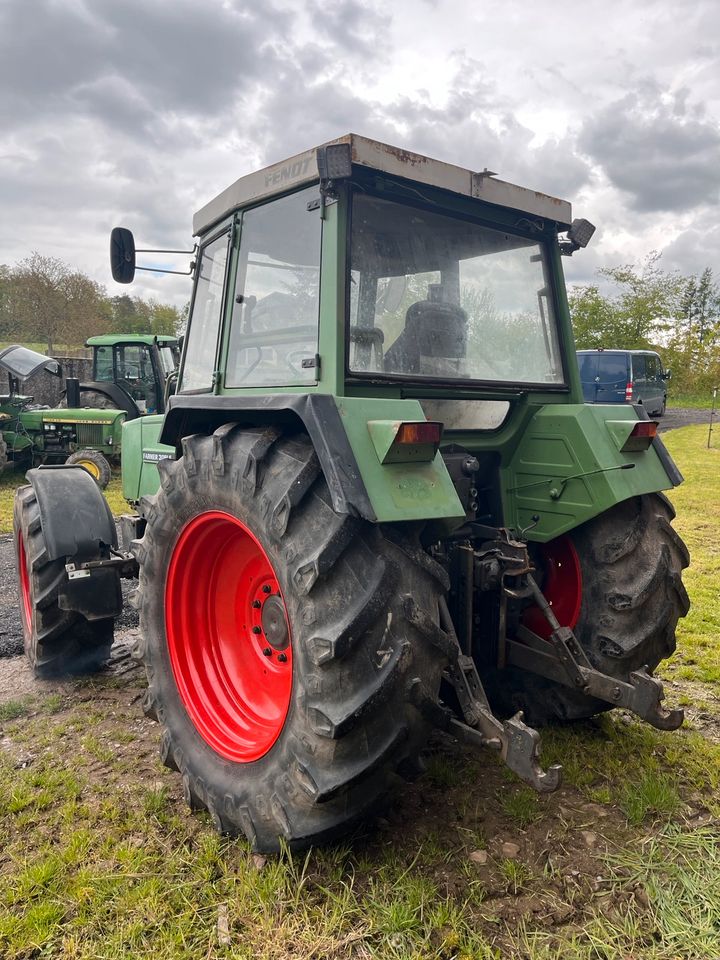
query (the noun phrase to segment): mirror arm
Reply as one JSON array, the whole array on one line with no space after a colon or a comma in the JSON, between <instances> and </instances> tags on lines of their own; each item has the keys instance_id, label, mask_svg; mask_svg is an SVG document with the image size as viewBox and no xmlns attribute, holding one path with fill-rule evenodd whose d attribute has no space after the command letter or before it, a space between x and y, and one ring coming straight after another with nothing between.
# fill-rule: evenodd
<instances>
[{"instance_id":1,"label":"mirror arm","mask_svg":"<svg viewBox=\"0 0 720 960\"><path fill-rule=\"evenodd\" d=\"M153 272L186 276L192 275L196 265L194 261L190 265L188 271L178 271L156 268L149 268L137 266L135 268L136 270L140 270L148 272ZM170 252L168 251L156 251L159 252Z\"/></svg>"}]
</instances>

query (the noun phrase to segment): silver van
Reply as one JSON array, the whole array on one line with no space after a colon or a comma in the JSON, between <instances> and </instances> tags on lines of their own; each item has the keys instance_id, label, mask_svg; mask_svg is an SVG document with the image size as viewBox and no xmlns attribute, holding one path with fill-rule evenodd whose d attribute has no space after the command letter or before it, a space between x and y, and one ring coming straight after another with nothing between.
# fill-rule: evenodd
<instances>
[{"instance_id":1,"label":"silver van","mask_svg":"<svg viewBox=\"0 0 720 960\"><path fill-rule=\"evenodd\" d=\"M585 402L592 403L627 403L642 404L651 416L661 416L665 413L667 398L667 383L671 375L669 370L664 370L660 356L656 352L641 350L618 350L599 348L576 351Z\"/></svg>"}]
</instances>

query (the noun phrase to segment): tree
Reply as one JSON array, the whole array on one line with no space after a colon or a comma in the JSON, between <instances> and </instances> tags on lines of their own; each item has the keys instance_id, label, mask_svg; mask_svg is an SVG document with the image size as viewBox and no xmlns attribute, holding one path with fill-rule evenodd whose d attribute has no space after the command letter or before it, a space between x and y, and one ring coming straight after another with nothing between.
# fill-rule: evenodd
<instances>
[{"instance_id":1,"label":"tree","mask_svg":"<svg viewBox=\"0 0 720 960\"><path fill-rule=\"evenodd\" d=\"M598 285L577 288L568 296L578 348L607 347L626 349L643 349L662 341L664 335L672 326L673 319L676 315L685 280L678 274L664 272L659 265L659 254L653 253L638 267L632 264L601 269L598 274L615 287L615 291L608 296L602 294Z\"/></svg>"},{"instance_id":2,"label":"tree","mask_svg":"<svg viewBox=\"0 0 720 960\"><path fill-rule=\"evenodd\" d=\"M13 323L19 334L32 341L46 342L48 353L53 352L58 343L71 344L80 342L97 330L104 294L103 288L79 271L72 271L61 259L34 254L20 262L12 273L11 307Z\"/></svg>"},{"instance_id":3,"label":"tree","mask_svg":"<svg viewBox=\"0 0 720 960\"><path fill-rule=\"evenodd\" d=\"M149 302L150 310L150 332L156 335L162 334L171 335L177 335L182 321L180 311L172 305L158 303L152 300Z\"/></svg>"}]
</instances>

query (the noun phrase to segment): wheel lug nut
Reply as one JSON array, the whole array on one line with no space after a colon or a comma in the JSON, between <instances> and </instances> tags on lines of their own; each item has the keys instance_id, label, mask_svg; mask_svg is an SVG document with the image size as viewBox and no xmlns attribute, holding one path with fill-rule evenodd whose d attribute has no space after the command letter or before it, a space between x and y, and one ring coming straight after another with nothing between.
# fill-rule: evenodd
<instances>
[{"instance_id":1,"label":"wheel lug nut","mask_svg":"<svg viewBox=\"0 0 720 960\"><path fill-rule=\"evenodd\" d=\"M279 653L278 656L278 661L281 662L287 662L287 657L285 653Z\"/></svg>"},{"instance_id":2,"label":"wheel lug nut","mask_svg":"<svg viewBox=\"0 0 720 960\"><path fill-rule=\"evenodd\" d=\"M253 626L252 631L255 634L261 634L262 630L260 626Z\"/></svg>"},{"instance_id":3,"label":"wheel lug nut","mask_svg":"<svg viewBox=\"0 0 720 960\"><path fill-rule=\"evenodd\" d=\"M269 593L271 592L271 588L269 584L264 584L266 585L263 585L262 589L264 593Z\"/></svg>"},{"instance_id":4,"label":"wheel lug nut","mask_svg":"<svg viewBox=\"0 0 720 960\"><path fill-rule=\"evenodd\" d=\"M262 606L261 601L256 599L252 603L252 607L256 609L260 608Z\"/></svg>"},{"instance_id":5,"label":"wheel lug nut","mask_svg":"<svg viewBox=\"0 0 720 960\"><path fill-rule=\"evenodd\" d=\"M263 649L263 655L267 657L269 657L273 654L271 648L267 647Z\"/></svg>"}]
</instances>

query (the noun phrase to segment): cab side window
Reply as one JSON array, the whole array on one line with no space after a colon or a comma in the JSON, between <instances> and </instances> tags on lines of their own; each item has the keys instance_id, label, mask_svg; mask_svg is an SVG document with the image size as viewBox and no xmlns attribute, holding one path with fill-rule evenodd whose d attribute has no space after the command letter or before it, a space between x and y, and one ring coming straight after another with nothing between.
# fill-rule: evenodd
<instances>
[{"instance_id":1,"label":"cab side window","mask_svg":"<svg viewBox=\"0 0 720 960\"><path fill-rule=\"evenodd\" d=\"M228 387L271 386L312 383L317 380L316 356L318 348L319 294L322 220L316 210L307 211L308 201L317 197L317 188L313 187L249 210L243 214L233 310L225 382Z\"/></svg>"},{"instance_id":2,"label":"cab side window","mask_svg":"<svg viewBox=\"0 0 720 960\"><path fill-rule=\"evenodd\" d=\"M179 392L209 391L213 388L218 338L223 302L224 284L229 242L229 233L224 233L202 248L198 265L195 292L187 337L184 365L180 377Z\"/></svg>"},{"instance_id":3,"label":"cab side window","mask_svg":"<svg viewBox=\"0 0 720 960\"><path fill-rule=\"evenodd\" d=\"M115 362L118 384L124 388L136 402L141 412L155 413L158 407L156 378L153 370L151 354L148 346L143 344L123 344L116 347L116 355Z\"/></svg>"},{"instance_id":4,"label":"cab side window","mask_svg":"<svg viewBox=\"0 0 720 960\"><path fill-rule=\"evenodd\" d=\"M113 364L113 347L109 345L107 346L100 346L95 348L94 361L95 365L94 378L97 381L114 381Z\"/></svg>"}]
</instances>

